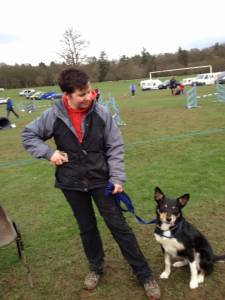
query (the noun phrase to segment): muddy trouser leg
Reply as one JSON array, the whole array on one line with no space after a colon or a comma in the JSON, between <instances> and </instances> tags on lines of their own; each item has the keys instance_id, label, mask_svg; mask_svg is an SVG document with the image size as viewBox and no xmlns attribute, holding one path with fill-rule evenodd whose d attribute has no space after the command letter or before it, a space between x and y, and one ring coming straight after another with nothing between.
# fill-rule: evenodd
<instances>
[{"instance_id":1,"label":"muddy trouser leg","mask_svg":"<svg viewBox=\"0 0 225 300\"><path fill-rule=\"evenodd\" d=\"M102 243L98 229L95 215L92 203L91 194L88 192L83 192L71 190L62 190L65 197L72 209L76 220L78 224L80 232L80 235L84 250L89 263L90 271L94 271L101 274L104 260L104 255Z\"/></svg>"},{"instance_id":2,"label":"muddy trouser leg","mask_svg":"<svg viewBox=\"0 0 225 300\"><path fill-rule=\"evenodd\" d=\"M151 269L148 264L139 246L135 236L132 230L128 225L122 213L116 204L114 196L104 196L104 189L99 188L91 191L96 204L107 226L111 232L114 238L118 244L122 253L124 257L132 268L139 281L142 283L144 283L150 279L153 275Z\"/></svg>"}]
</instances>

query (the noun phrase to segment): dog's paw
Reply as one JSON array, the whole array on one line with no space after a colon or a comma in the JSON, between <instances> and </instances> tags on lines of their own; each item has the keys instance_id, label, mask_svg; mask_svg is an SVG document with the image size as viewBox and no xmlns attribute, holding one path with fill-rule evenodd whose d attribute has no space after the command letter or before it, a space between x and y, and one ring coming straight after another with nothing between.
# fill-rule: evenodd
<instances>
[{"instance_id":1,"label":"dog's paw","mask_svg":"<svg viewBox=\"0 0 225 300\"><path fill-rule=\"evenodd\" d=\"M198 287L198 281L194 280L190 281L190 284L189 285L191 289L199 288Z\"/></svg>"},{"instance_id":2,"label":"dog's paw","mask_svg":"<svg viewBox=\"0 0 225 300\"><path fill-rule=\"evenodd\" d=\"M178 261L174 263L173 262L173 267L179 268L180 267L186 266L188 263L185 261Z\"/></svg>"},{"instance_id":3,"label":"dog's paw","mask_svg":"<svg viewBox=\"0 0 225 300\"><path fill-rule=\"evenodd\" d=\"M201 274L201 272L198 276L198 283L203 283L204 281L204 274Z\"/></svg>"},{"instance_id":4,"label":"dog's paw","mask_svg":"<svg viewBox=\"0 0 225 300\"><path fill-rule=\"evenodd\" d=\"M165 271L162 273L161 272L160 278L163 279L168 279L170 274L171 273L169 273Z\"/></svg>"}]
</instances>

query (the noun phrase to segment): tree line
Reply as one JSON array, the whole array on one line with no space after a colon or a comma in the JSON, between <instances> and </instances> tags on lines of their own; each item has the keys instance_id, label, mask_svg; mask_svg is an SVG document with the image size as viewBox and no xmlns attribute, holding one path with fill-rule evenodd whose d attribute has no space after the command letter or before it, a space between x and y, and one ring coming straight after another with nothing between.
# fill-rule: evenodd
<instances>
[{"instance_id":1,"label":"tree line","mask_svg":"<svg viewBox=\"0 0 225 300\"><path fill-rule=\"evenodd\" d=\"M0 87L5 88L20 88L57 85L59 72L69 66L75 66L84 69L90 76L92 82L110 81L149 78L149 71L155 71L186 67L192 67L202 65L212 65L214 72L225 71L225 43L221 44L217 43L210 47L202 49L183 50L180 46L176 53L166 53L155 55L150 54L144 47L139 54L129 57L123 55L117 60L109 60L105 51L102 51L99 57L86 57L81 55L81 51L86 42L82 39L78 49L73 56L74 47L69 44L70 50L70 54L65 47L63 54L61 52L62 63L51 62L48 66L42 62L37 66L32 66L31 64L13 65L13 66L2 63L0 65ZM193 74L195 70L187 70L184 74ZM79 38L74 42L80 42ZM171 75L171 74L163 74L163 76ZM173 75L179 75L179 73L174 73ZM70 42L67 40L67 44ZM204 69L202 72L206 72Z\"/></svg>"}]
</instances>

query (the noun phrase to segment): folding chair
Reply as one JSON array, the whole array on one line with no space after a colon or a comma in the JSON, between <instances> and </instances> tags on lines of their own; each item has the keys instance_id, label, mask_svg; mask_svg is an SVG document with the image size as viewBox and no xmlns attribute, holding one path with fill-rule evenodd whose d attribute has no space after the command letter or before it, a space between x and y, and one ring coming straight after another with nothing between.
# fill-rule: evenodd
<instances>
[{"instance_id":1,"label":"folding chair","mask_svg":"<svg viewBox=\"0 0 225 300\"><path fill-rule=\"evenodd\" d=\"M4 209L0 203L0 247L6 246L14 242L16 242L18 253L19 258L21 259L27 271L28 280L30 287L34 288L33 287L33 282L29 265L28 265L24 250L24 245L20 231L18 227L14 221L10 220L10 219L7 215L5 210Z\"/></svg>"}]
</instances>

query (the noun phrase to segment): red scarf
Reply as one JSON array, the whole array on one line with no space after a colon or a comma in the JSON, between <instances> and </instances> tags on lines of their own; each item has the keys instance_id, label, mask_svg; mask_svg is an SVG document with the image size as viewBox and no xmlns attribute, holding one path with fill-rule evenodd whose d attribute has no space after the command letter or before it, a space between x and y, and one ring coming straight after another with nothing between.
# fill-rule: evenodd
<instances>
[{"instance_id":1,"label":"red scarf","mask_svg":"<svg viewBox=\"0 0 225 300\"><path fill-rule=\"evenodd\" d=\"M63 97L63 101L66 109L70 117L72 123L74 127L77 134L78 139L80 143L82 143L83 137L83 133L82 126L84 118L87 114L91 107L96 97L96 94L93 90L92 95L92 100L90 104L87 108L83 108L77 109L73 108L69 105L68 98L65 94Z\"/></svg>"}]
</instances>

